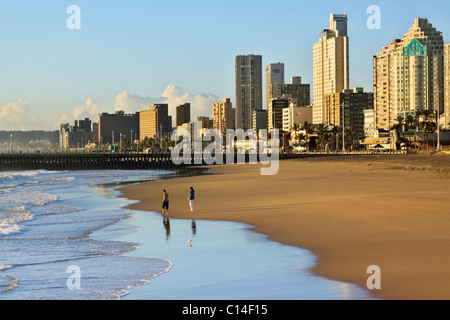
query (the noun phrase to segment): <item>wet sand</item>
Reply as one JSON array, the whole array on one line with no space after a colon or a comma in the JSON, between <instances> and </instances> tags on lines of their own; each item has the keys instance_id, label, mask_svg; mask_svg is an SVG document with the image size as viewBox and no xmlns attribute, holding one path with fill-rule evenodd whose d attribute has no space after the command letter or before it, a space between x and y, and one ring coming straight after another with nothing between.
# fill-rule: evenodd
<instances>
[{"instance_id":1,"label":"wet sand","mask_svg":"<svg viewBox=\"0 0 450 320\"><path fill-rule=\"evenodd\" d=\"M304 159L280 161L279 173L273 176L260 176L260 165L234 164L210 167L215 175L186 177L122 187L123 197L141 201L130 206L132 210L161 211L162 189L167 189L170 195L169 217L173 218L236 221L255 226L253 230L268 235L270 240L310 250L318 257L317 265L311 269L315 274L331 279L355 284L364 288L370 275L366 273L368 265L378 265L381 270L381 290L371 290L374 297L385 299L450 299L450 293L450 180L450 155L410 155L406 156L388 156L328 157L308 160ZM195 212L190 213L187 199L190 185L196 189Z\"/></svg>"}]
</instances>

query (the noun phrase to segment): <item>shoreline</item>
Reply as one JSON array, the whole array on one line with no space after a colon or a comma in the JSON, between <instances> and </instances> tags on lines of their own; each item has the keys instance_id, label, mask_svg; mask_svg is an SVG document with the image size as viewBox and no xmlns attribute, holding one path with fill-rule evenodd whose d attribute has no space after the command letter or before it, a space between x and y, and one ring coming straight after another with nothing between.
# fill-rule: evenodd
<instances>
[{"instance_id":1,"label":"shoreline","mask_svg":"<svg viewBox=\"0 0 450 320\"><path fill-rule=\"evenodd\" d=\"M314 274L328 279L350 283L366 289L367 266L380 265L382 289L370 291L372 297L384 299L448 299L450 284L450 257L445 257L445 251L450 242L450 224L446 220L449 174L449 155L422 156L407 156L390 157L358 157L354 159L323 158L310 160L281 160L279 173L274 176L259 176L260 165L238 164L209 167L214 174L178 178L134 185L120 188L121 196L138 202L129 206L128 209L160 212L162 189L168 189L170 196L169 218L206 220L233 221L253 226L250 230L266 235L269 240L311 251L317 258L317 263L310 271ZM191 184L196 189L195 212L190 214L186 196Z\"/></svg>"}]
</instances>

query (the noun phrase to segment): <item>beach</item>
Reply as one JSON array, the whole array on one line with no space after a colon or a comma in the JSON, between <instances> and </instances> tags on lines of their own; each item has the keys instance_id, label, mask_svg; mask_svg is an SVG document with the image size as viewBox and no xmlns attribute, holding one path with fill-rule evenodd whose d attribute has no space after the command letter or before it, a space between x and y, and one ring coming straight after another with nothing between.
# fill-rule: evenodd
<instances>
[{"instance_id":1,"label":"beach","mask_svg":"<svg viewBox=\"0 0 450 320\"><path fill-rule=\"evenodd\" d=\"M374 297L382 299L450 299L450 255L447 248L450 244L450 204L448 200L450 192L450 155L362 156L352 157L328 157L279 161L279 172L272 176L260 176L261 164L231 164L211 166L212 175L202 175L147 182L126 186L120 189L123 197L138 201L129 206L129 210L161 211L163 189L167 190L170 196L169 217L175 219L233 221L250 225L251 230L268 236L268 240L309 250L317 256L317 263L310 269L314 274L328 279L350 283L365 289L368 277L367 268L373 265L379 266L381 273L381 288L370 291ZM196 190L195 212L189 212L188 195L191 185Z\"/></svg>"}]
</instances>

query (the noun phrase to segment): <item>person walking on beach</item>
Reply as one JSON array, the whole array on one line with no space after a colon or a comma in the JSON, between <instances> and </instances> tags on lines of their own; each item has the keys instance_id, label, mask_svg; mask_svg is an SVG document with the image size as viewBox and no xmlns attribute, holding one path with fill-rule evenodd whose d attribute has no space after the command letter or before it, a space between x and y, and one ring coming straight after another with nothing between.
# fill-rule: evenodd
<instances>
[{"instance_id":1,"label":"person walking on beach","mask_svg":"<svg viewBox=\"0 0 450 320\"><path fill-rule=\"evenodd\" d=\"M163 201L162 210L162 214L168 214L169 206L169 195L166 190L163 190Z\"/></svg>"},{"instance_id":2,"label":"person walking on beach","mask_svg":"<svg viewBox=\"0 0 450 320\"><path fill-rule=\"evenodd\" d=\"M194 187L190 187L189 197L188 197L190 208L191 213L193 210L194 212L194 206L195 192L193 188Z\"/></svg>"}]
</instances>

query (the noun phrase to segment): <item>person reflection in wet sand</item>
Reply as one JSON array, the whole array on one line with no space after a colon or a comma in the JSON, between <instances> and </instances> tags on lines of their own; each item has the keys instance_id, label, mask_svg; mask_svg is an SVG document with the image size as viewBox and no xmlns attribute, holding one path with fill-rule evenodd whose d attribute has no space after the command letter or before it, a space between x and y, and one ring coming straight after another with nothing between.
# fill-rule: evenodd
<instances>
[{"instance_id":1,"label":"person reflection in wet sand","mask_svg":"<svg viewBox=\"0 0 450 320\"><path fill-rule=\"evenodd\" d=\"M165 229L166 235L166 239L167 241L170 237L170 221L168 217L164 215L163 216L163 224Z\"/></svg>"},{"instance_id":2,"label":"person reflection in wet sand","mask_svg":"<svg viewBox=\"0 0 450 320\"><path fill-rule=\"evenodd\" d=\"M195 220L191 220L191 225L192 235L188 241L188 247L192 248L192 239L193 235L195 235L197 231L196 225L196 221Z\"/></svg>"},{"instance_id":3,"label":"person reflection in wet sand","mask_svg":"<svg viewBox=\"0 0 450 320\"><path fill-rule=\"evenodd\" d=\"M196 226L196 222L195 220L191 220L191 224L192 234L195 235L197 231Z\"/></svg>"}]
</instances>

